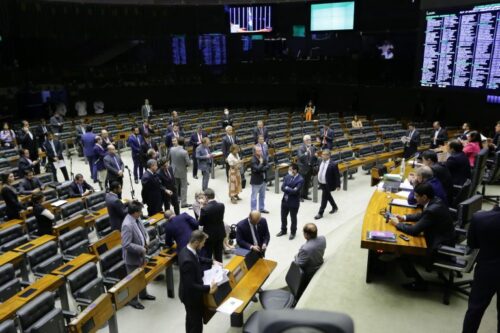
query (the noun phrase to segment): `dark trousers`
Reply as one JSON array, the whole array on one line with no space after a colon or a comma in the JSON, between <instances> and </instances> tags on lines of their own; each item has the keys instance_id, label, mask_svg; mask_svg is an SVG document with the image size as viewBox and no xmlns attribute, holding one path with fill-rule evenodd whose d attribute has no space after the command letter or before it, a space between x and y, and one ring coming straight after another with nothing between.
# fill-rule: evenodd
<instances>
[{"instance_id":1,"label":"dark trousers","mask_svg":"<svg viewBox=\"0 0 500 333\"><path fill-rule=\"evenodd\" d=\"M96 160L94 156L88 156L86 158L89 164L90 174L93 181L97 181L97 172L95 168L95 160Z\"/></svg>"},{"instance_id":2,"label":"dark trousers","mask_svg":"<svg viewBox=\"0 0 500 333\"><path fill-rule=\"evenodd\" d=\"M163 196L164 204L165 211L170 210L170 207L172 204L175 214L178 215L180 214L180 207L178 197L175 192L170 196L166 195L166 194Z\"/></svg>"},{"instance_id":3,"label":"dark trousers","mask_svg":"<svg viewBox=\"0 0 500 333\"><path fill-rule=\"evenodd\" d=\"M162 206L162 201L158 202L155 202L151 204L147 203L146 202L147 206L148 216L152 216L160 212L161 212Z\"/></svg>"},{"instance_id":4,"label":"dark trousers","mask_svg":"<svg viewBox=\"0 0 500 333\"><path fill-rule=\"evenodd\" d=\"M35 164L37 165L33 165L34 175L40 174L40 163ZM30 152L30 158L32 161L36 161L38 158L38 152L34 153L36 154L31 154Z\"/></svg>"},{"instance_id":5,"label":"dark trousers","mask_svg":"<svg viewBox=\"0 0 500 333\"><path fill-rule=\"evenodd\" d=\"M291 220L291 234L295 234L297 229L297 215L299 207L290 207L285 203L282 202L281 207L281 231L285 233L287 232L287 222L288 214L290 214Z\"/></svg>"},{"instance_id":6,"label":"dark trousers","mask_svg":"<svg viewBox=\"0 0 500 333\"><path fill-rule=\"evenodd\" d=\"M198 161L195 154L196 148L193 148L192 161L193 161L192 164L193 169L192 171L193 173L193 177L197 176L198 170Z\"/></svg>"},{"instance_id":7,"label":"dark trousers","mask_svg":"<svg viewBox=\"0 0 500 333\"><path fill-rule=\"evenodd\" d=\"M306 198L308 195L309 190L311 182L312 174L312 169L307 172L308 173L302 174L301 174L304 180L304 183L301 190L301 196L302 198Z\"/></svg>"},{"instance_id":8,"label":"dark trousers","mask_svg":"<svg viewBox=\"0 0 500 333\"><path fill-rule=\"evenodd\" d=\"M52 172L54 177L54 181L58 182L57 177L57 169L54 165L53 162L50 162L50 168ZM66 167L65 166L61 168L60 169L63 174L63 176L66 182L67 180L68 182L69 178L68 172Z\"/></svg>"},{"instance_id":9,"label":"dark trousers","mask_svg":"<svg viewBox=\"0 0 500 333\"><path fill-rule=\"evenodd\" d=\"M203 312L203 308L201 304L191 305L193 304L184 304L186 312L186 316L185 329L186 333L203 333L203 318L202 316Z\"/></svg>"},{"instance_id":10,"label":"dark trousers","mask_svg":"<svg viewBox=\"0 0 500 333\"><path fill-rule=\"evenodd\" d=\"M132 157L133 161L133 170L134 180L137 180L142 178L143 172L143 168L142 164L140 160L140 156L138 155L134 155L133 153Z\"/></svg>"},{"instance_id":11,"label":"dark trousers","mask_svg":"<svg viewBox=\"0 0 500 333\"><path fill-rule=\"evenodd\" d=\"M128 275L140 266L126 265L126 270ZM140 291L139 295L140 297L144 297L148 295L147 290L145 287L144 289ZM136 296L129 302L132 304L137 304L138 302L138 297Z\"/></svg>"},{"instance_id":12,"label":"dark trousers","mask_svg":"<svg viewBox=\"0 0 500 333\"><path fill-rule=\"evenodd\" d=\"M319 211L320 216L321 214L322 216L327 205L327 203L331 203L332 209L338 209L338 208L328 188L328 185L324 184L319 184L319 186L322 191L321 203Z\"/></svg>"},{"instance_id":13,"label":"dark trousers","mask_svg":"<svg viewBox=\"0 0 500 333\"><path fill-rule=\"evenodd\" d=\"M226 176L226 180L229 181L229 171L230 167L228 163L226 161L225 164L225 168ZM227 157L228 156L224 157L227 158Z\"/></svg>"},{"instance_id":14,"label":"dark trousers","mask_svg":"<svg viewBox=\"0 0 500 333\"><path fill-rule=\"evenodd\" d=\"M475 268L474 278L470 295L469 297L468 306L463 325L463 333L474 333L478 330L483 315L496 292L497 298L497 332L500 332L500 263L496 262L486 264L478 263Z\"/></svg>"},{"instance_id":15,"label":"dark trousers","mask_svg":"<svg viewBox=\"0 0 500 333\"><path fill-rule=\"evenodd\" d=\"M211 241L210 236L206 241L204 247L206 251L207 256L210 260L213 257L215 260L222 263L223 247L223 239L212 239Z\"/></svg>"}]
</instances>

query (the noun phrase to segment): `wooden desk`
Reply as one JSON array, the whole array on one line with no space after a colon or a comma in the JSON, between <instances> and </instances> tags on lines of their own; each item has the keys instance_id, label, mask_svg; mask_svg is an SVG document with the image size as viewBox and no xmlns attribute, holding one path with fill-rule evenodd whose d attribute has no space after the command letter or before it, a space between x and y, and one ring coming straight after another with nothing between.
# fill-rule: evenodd
<instances>
[{"instance_id":1,"label":"wooden desk","mask_svg":"<svg viewBox=\"0 0 500 333\"><path fill-rule=\"evenodd\" d=\"M425 255L427 246L424 236L415 236L405 235L411 240L407 242L398 237L396 243L368 240L367 235L367 231L391 231L398 235L402 233L395 228L392 224L386 223L386 219L379 212L389 208L389 202L394 198L398 198L397 194L384 192L377 189L373 194L365 213L362 230L361 239L361 248L365 248L369 250L367 264L366 283L371 282L374 269L380 254L387 253L393 253L399 255L405 254L412 255ZM402 215L416 212L417 210L411 208L392 206L391 212Z\"/></svg>"},{"instance_id":2,"label":"wooden desk","mask_svg":"<svg viewBox=\"0 0 500 333\"><path fill-rule=\"evenodd\" d=\"M63 310L69 310L69 306L64 279L62 276L56 276L48 274L37 280L27 287L0 305L0 322L13 317L18 310L32 300L41 294L46 291L53 291L58 290L61 298L61 302Z\"/></svg>"},{"instance_id":3,"label":"wooden desk","mask_svg":"<svg viewBox=\"0 0 500 333\"><path fill-rule=\"evenodd\" d=\"M108 215L107 207L104 207L100 209L99 210L85 216L85 223L86 227L92 227L95 225L95 221L99 218Z\"/></svg>"},{"instance_id":4,"label":"wooden desk","mask_svg":"<svg viewBox=\"0 0 500 333\"><path fill-rule=\"evenodd\" d=\"M50 235L43 235L31 241L19 246L12 250L15 252L18 252L24 254L25 254L51 241L55 241L57 237Z\"/></svg>"},{"instance_id":5,"label":"wooden desk","mask_svg":"<svg viewBox=\"0 0 500 333\"><path fill-rule=\"evenodd\" d=\"M176 253L168 254L163 252L158 255L154 257L144 266L146 283L150 283L152 281L164 270L166 274L166 280L167 294L169 298L175 298L175 293L173 277L173 271L172 266L174 262L177 255Z\"/></svg>"},{"instance_id":6,"label":"wooden desk","mask_svg":"<svg viewBox=\"0 0 500 333\"><path fill-rule=\"evenodd\" d=\"M162 212L158 213L156 213L156 214L148 218L147 221L151 226L154 226L159 222L165 219L164 213Z\"/></svg>"},{"instance_id":7,"label":"wooden desk","mask_svg":"<svg viewBox=\"0 0 500 333\"><path fill-rule=\"evenodd\" d=\"M98 258L94 255L86 253L83 253L73 259L65 264L53 270L50 274L63 276L65 278L86 264L90 262L97 262Z\"/></svg>"},{"instance_id":8,"label":"wooden desk","mask_svg":"<svg viewBox=\"0 0 500 333\"><path fill-rule=\"evenodd\" d=\"M121 235L119 231L115 230L114 231L104 237L93 243L89 246L90 253L93 254L99 258L99 255L121 244Z\"/></svg>"},{"instance_id":9,"label":"wooden desk","mask_svg":"<svg viewBox=\"0 0 500 333\"><path fill-rule=\"evenodd\" d=\"M221 158L224 159L224 156L222 151L216 151L212 152L213 159L212 157L211 171L211 179L215 179L215 161Z\"/></svg>"},{"instance_id":10,"label":"wooden desk","mask_svg":"<svg viewBox=\"0 0 500 333\"><path fill-rule=\"evenodd\" d=\"M13 219L11 220L10 220L0 224L0 230L6 229L16 225L20 225L23 226L25 222L24 220L20 219Z\"/></svg>"},{"instance_id":11,"label":"wooden desk","mask_svg":"<svg viewBox=\"0 0 500 333\"><path fill-rule=\"evenodd\" d=\"M57 237L58 237L67 232L78 227L86 228L85 227L85 217L82 215L78 215L68 220L62 221L53 226L53 234Z\"/></svg>"},{"instance_id":12,"label":"wooden desk","mask_svg":"<svg viewBox=\"0 0 500 333\"><path fill-rule=\"evenodd\" d=\"M14 267L19 267L21 272L21 276L23 281L29 281L29 274L27 269L26 264L24 261L24 256L22 253L11 251L6 252L1 255L0 256L0 266L11 263Z\"/></svg>"},{"instance_id":13,"label":"wooden desk","mask_svg":"<svg viewBox=\"0 0 500 333\"><path fill-rule=\"evenodd\" d=\"M146 286L145 272L142 268L138 268L128 275L123 279L116 284L107 292L111 294L112 299L117 311L127 305L129 301L136 297Z\"/></svg>"},{"instance_id":14,"label":"wooden desk","mask_svg":"<svg viewBox=\"0 0 500 333\"><path fill-rule=\"evenodd\" d=\"M111 295L107 293L102 294L93 302L87 307L75 318L69 323L69 332L74 333L95 333L107 323L109 324L109 329L110 333L118 333L118 329L116 317Z\"/></svg>"}]
</instances>

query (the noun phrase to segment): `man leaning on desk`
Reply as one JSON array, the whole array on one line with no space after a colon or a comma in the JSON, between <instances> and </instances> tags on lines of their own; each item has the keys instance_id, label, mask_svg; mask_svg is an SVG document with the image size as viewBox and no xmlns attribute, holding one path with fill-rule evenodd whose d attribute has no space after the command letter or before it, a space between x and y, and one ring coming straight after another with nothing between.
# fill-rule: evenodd
<instances>
[{"instance_id":1,"label":"man leaning on desk","mask_svg":"<svg viewBox=\"0 0 500 333\"><path fill-rule=\"evenodd\" d=\"M208 237L207 234L199 230L196 230L191 233L189 244L178 253L178 260L180 273L179 292L179 298L184 305L186 312L185 329L186 333L201 333L203 330L203 294L208 293L212 294L216 292L218 286L213 280L210 286L203 283L203 271L201 263L212 264L221 264L213 260L198 256L198 251L203 248Z\"/></svg>"},{"instance_id":2,"label":"man leaning on desk","mask_svg":"<svg viewBox=\"0 0 500 333\"><path fill-rule=\"evenodd\" d=\"M69 189L70 197L84 197L94 192L94 188L84 180L84 178L82 174L77 174L74 179L74 181L70 184Z\"/></svg>"},{"instance_id":3,"label":"man leaning on desk","mask_svg":"<svg viewBox=\"0 0 500 333\"><path fill-rule=\"evenodd\" d=\"M422 212L408 215L397 215L390 219L390 223L395 226L397 230L412 236L417 236L423 233L427 244L427 254L423 261L419 257L409 256L402 257L401 265L404 272L408 277L413 277L415 281L402 285L407 289L418 291L425 291L427 287L425 280L421 277L413 264L419 262L428 267L430 267L436 255L436 251L440 245L451 245L453 237L454 229L453 221L447 206L439 197L435 196L432 185L428 183L421 183L414 188L415 198L418 206L422 207ZM405 221L417 223L401 223Z\"/></svg>"},{"instance_id":4,"label":"man leaning on desk","mask_svg":"<svg viewBox=\"0 0 500 333\"><path fill-rule=\"evenodd\" d=\"M263 257L264 255L270 240L270 235L266 219L261 217L261 213L256 210L250 212L249 216L237 224L236 240L238 245L242 248L260 253Z\"/></svg>"}]
</instances>

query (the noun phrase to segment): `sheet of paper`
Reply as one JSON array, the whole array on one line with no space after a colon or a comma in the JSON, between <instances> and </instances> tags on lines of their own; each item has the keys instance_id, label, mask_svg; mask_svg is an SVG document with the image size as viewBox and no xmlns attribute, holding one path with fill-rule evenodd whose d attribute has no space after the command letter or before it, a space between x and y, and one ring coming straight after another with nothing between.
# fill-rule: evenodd
<instances>
[{"instance_id":1,"label":"sheet of paper","mask_svg":"<svg viewBox=\"0 0 500 333\"><path fill-rule=\"evenodd\" d=\"M230 315L239 307L243 304L243 301L232 297L228 299L222 304L217 308L217 312L219 312Z\"/></svg>"},{"instance_id":2,"label":"sheet of paper","mask_svg":"<svg viewBox=\"0 0 500 333\"><path fill-rule=\"evenodd\" d=\"M225 269L218 265L214 265L211 269L204 271L203 281L204 285L211 285L212 281L214 281L219 285L223 284L229 280L227 274L228 276L229 271Z\"/></svg>"},{"instance_id":3,"label":"sheet of paper","mask_svg":"<svg viewBox=\"0 0 500 333\"><path fill-rule=\"evenodd\" d=\"M401 190L405 190L409 191L413 190L413 186L411 184L408 180L408 178L407 180L406 178L404 182L400 184L400 188Z\"/></svg>"},{"instance_id":4,"label":"sheet of paper","mask_svg":"<svg viewBox=\"0 0 500 333\"><path fill-rule=\"evenodd\" d=\"M391 205L393 205L405 207L415 208L416 206L417 205L412 205L408 204L407 200L403 199L393 199L391 203Z\"/></svg>"},{"instance_id":5,"label":"sheet of paper","mask_svg":"<svg viewBox=\"0 0 500 333\"><path fill-rule=\"evenodd\" d=\"M409 191L400 191L396 193L396 195L402 197L406 199L408 199L408 197L410 193Z\"/></svg>"},{"instance_id":6,"label":"sheet of paper","mask_svg":"<svg viewBox=\"0 0 500 333\"><path fill-rule=\"evenodd\" d=\"M54 166L57 168L61 168L66 166L65 161L62 159L61 159L56 162L54 162Z\"/></svg>"},{"instance_id":7,"label":"sheet of paper","mask_svg":"<svg viewBox=\"0 0 500 333\"><path fill-rule=\"evenodd\" d=\"M63 205L67 203L67 201L65 200L60 200L53 202L51 205L51 206L56 207L62 206Z\"/></svg>"}]
</instances>

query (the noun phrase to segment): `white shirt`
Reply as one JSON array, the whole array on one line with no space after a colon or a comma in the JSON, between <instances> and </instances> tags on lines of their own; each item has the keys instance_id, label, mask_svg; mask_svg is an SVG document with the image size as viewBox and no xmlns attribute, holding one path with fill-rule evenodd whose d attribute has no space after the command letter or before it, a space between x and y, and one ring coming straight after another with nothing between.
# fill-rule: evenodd
<instances>
[{"instance_id":1,"label":"white shirt","mask_svg":"<svg viewBox=\"0 0 500 333\"><path fill-rule=\"evenodd\" d=\"M436 142L439 132L441 129L440 127L439 129L435 130L434 138L433 142L434 142L435 145L436 143Z\"/></svg>"},{"instance_id":2,"label":"white shirt","mask_svg":"<svg viewBox=\"0 0 500 333\"><path fill-rule=\"evenodd\" d=\"M186 246L189 251L192 252L198 259L198 256L196 252L193 248L191 248L189 244Z\"/></svg>"},{"instance_id":3,"label":"white shirt","mask_svg":"<svg viewBox=\"0 0 500 333\"><path fill-rule=\"evenodd\" d=\"M328 161L324 161L320 164L320 168L318 174L318 182L321 184L326 184L326 172L329 165L330 160L326 160Z\"/></svg>"}]
</instances>

